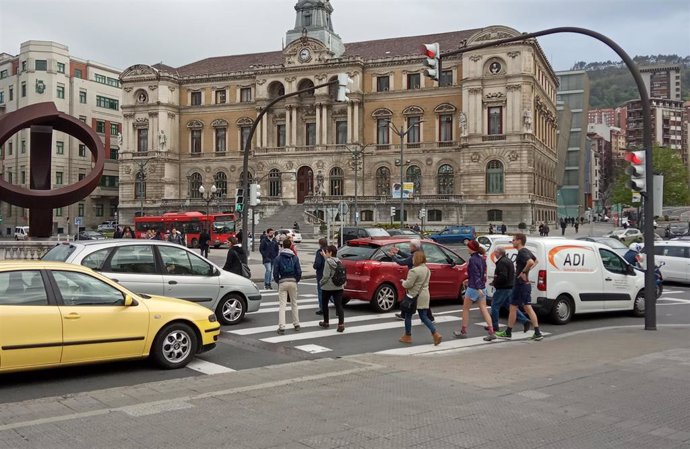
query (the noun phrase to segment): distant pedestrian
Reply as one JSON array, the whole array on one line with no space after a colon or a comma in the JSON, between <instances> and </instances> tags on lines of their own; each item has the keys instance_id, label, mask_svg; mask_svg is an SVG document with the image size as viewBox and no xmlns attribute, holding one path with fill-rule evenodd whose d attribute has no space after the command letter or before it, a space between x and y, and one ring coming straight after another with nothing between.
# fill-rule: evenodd
<instances>
[{"instance_id":1,"label":"distant pedestrian","mask_svg":"<svg viewBox=\"0 0 690 449\"><path fill-rule=\"evenodd\" d=\"M544 236L544 227L543 223L541 223L538 228L539 234L540 236Z\"/></svg>"},{"instance_id":2,"label":"distant pedestrian","mask_svg":"<svg viewBox=\"0 0 690 449\"><path fill-rule=\"evenodd\" d=\"M321 303L322 294L322 290L320 282L323 276L324 272L324 263L325 265L324 250L328 247L326 238L320 238L318 242L319 244L319 248L316 252L313 267L315 270L317 283L316 283L318 302L318 309L316 312L317 315L322 315L323 313Z\"/></svg>"},{"instance_id":3,"label":"distant pedestrian","mask_svg":"<svg viewBox=\"0 0 690 449\"><path fill-rule=\"evenodd\" d=\"M493 224L490 224L488 230L489 234L494 234L494 229Z\"/></svg>"},{"instance_id":4,"label":"distant pedestrian","mask_svg":"<svg viewBox=\"0 0 690 449\"><path fill-rule=\"evenodd\" d=\"M168 237L168 241L172 243L177 243L175 244L183 245L184 243L182 235L177 229L176 227L173 227L170 236Z\"/></svg>"},{"instance_id":5,"label":"distant pedestrian","mask_svg":"<svg viewBox=\"0 0 690 449\"><path fill-rule=\"evenodd\" d=\"M495 334L499 337L510 339L512 336L512 328L516 320L518 307L523 307L527 314L534 328L534 333L529 339L540 341L543 337L540 331L537 317L531 305L531 285L529 279L529 271L539 263L531 251L525 248L526 238L525 234L519 233L514 235L513 240L513 245L518 251L516 261L516 274L515 284L510 301L510 308L508 325L505 331Z\"/></svg>"},{"instance_id":6,"label":"distant pedestrian","mask_svg":"<svg viewBox=\"0 0 690 449\"><path fill-rule=\"evenodd\" d=\"M550 229L547 222L546 224L545 222L544 227L544 236L547 237L549 236Z\"/></svg>"},{"instance_id":7,"label":"distant pedestrian","mask_svg":"<svg viewBox=\"0 0 690 449\"><path fill-rule=\"evenodd\" d=\"M223 270L231 272L240 276L244 276L243 271L242 264L247 264L247 255L244 249L239 242L236 237L230 237L228 240L230 247L227 252L226 261L223 267Z\"/></svg>"},{"instance_id":8,"label":"distant pedestrian","mask_svg":"<svg viewBox=\"0 0 690 449\"><path fill-rule=\"evenodd\" d=\"M467 326L469 322L470 313L470 309L474 302L478 304L482 315L487 325L488 336L484 337L484 341L491 341L496 339L495 333L493 327L491 317L486 306L487 291L486 290L486 281L487 271L486 262L484 258L485 251L476 240L472 240L467 243L467 248L470 254L467 270L468 277L464 282L466 286L466 290L464 298L462 316L462 323L460 332L454 331L453 333L456 338L467 338Z\"/></svg>"},{"instance_id":9,"label":"distant pedestrian","mask_svg":"<svg viewBox=\"0 0 690 449\"><path fill-rule=\"evenodd\" d=\"M334 302L338 319L338 323L337 332L343 332L345 328L344 321L344 311L342 302L343 288L344 285L336 285L335 278L336 271L342 264L336 256L338 250L333 244L322 250L322 255L325 259L322 277L319 283L322 293L320 300L320 305L323 315L323 321L319 322L320 327L325 328L329 328L329 314L328 303L330 299Z\"/></svg>"},{"instance_id":10,"label":"distant pedestrian","mask_svg":"<svg viewBox=\"0 0 690 449\"><path fill-rule=\"evenodd\" d=\"M273 278L278 285L279 313L279 323L277 333L281 335L285 333L285 310L289 298L292 314L292 321L295 332L300 330L298 303L298 293L297 286L301 278L301 268L299 259L290 248L292 244L291 239L284 239L282 248L274 261L273 272Z\"/></svg>"},{"instance_id":11,"label":"distant pedestrian","mask_svg":"<svg viewBox=\"0 0 690 449\"><path fill-rule=\"evenodd\" d=\"M574 225L576 235L578 233L580 224L579 223L577 220Z\"/></svg>"},{"instance_id":12,"label":"distant pedestrian","mask_svg":"<svg viewBox=\"0 0 690 449\"><path fill-rule=\"evenodd\" d=\"M296 220L293 224L293 228L295 231L299 231L300 229L299 223Z\"/></svg>"},{"instance_id":13,"label":"distant pedestrian","mask_svg":"<svg viewBox=\"0 0 690 449\"><path fill-rule=\"evenodd\" d=\"M130 227L128 226L126 226L123 230L121 239L122 238L126 238L135 239L136 237L134 233Z\"/></svg>"},{"instance_id":14,"label":"distant pedestrian","mask_svg":"<svg viewBox=\"0 0 690 449\"><path fill-rule=\"evenodd\" d=\"M272 271L273 273L273 263L279 252L279 246L274 236L274 230L271 228L267 228L265 238L261 241L259 250L262 257L262 263L265 269L264 280L264 289L270 290L272 287L271 283L273 278Z\"/></svg>"},{"instance_id":15,"label":"distant pedestrian","mask_svg":"<svg viewBox=\"0 0 690 449\"><path fill-rule=\"evenodd\" d=\"M561 218L560 225L562 232L562 237L565 233L565 229L566 231L567 224L565 219Z\"/></svg>"},{"instance_id":16,"label":"distant pedestrian","mask_svg":"<svg viewBox=\"0 0 690 449\"><path fill-rule=\"evenodd\" d=\"M157 229L154 234L153 240L158 240L162 241L165 240L165 237L161 229Z\"/></svg>"},{"instance_id":17,"label":"distant pedestrian","mask_svg":"<svg viewBox=\"0 0 690 449\"><path fill-rule=\"evenodd\" d=\"M242 245L243 239L243 231L241 228L236 234L235 236Z\"/></svg>"},{"instance_id":18,"label":"distant pedestrian","mask_svg":"<svg viewBox=\"0 0 690 449\"><path fill-rule=\"evenodd\" d=\"M501 234L505 235L507 231L507 227L506 227L505 223L503 223L500 228L501 232Z\"/></svg>"},{"instance_id":19,"label":"distant pedestrian","mask_svg":"<svg viewBox=\"0 0 690 449\"><path fill-rule=\"evenodd\" d=\"M491 319L494 332L499 332L499 314L502 307L508 306L515 280L515 268L511 259L507 256L504 248L499 246L494 253L497 258L495 265L494 277L491 284L495 289L491 304ZM531 324L527 317L518 309L517 312L517 320L523 324L524 333L528 331Z\"/></svg>"},{"instance_id":20,"label":"distant pedestrian","mask_svg":"<svg viewBox=\"0 0 690 449\"><path fill-rule=\"evenodd\" d=\"M123 234L123 230L121 226L118 225L115 231L114 232L113 237L114 239L118 239L122 238Z\"/></svg>"},{"instance_id":21,"label":"distant pedestrian","mask_svg":"<svg viewBox=\"0 0 690 449\"><path fill-rule=\"evenodd\" d=\"M198 243L200 248L200 252L202 256L208 258L209 254L210 242L211 238L207 228L204 228L200 234Z\"/></svg>"},{"instance_id":22,"label":"distant pedestrian","mask_svg":"<svg viewBox=\"0 0 690 449\"><path fill-rule=\"evenodd\" d=\"M417 298L417 311L420 319L429 330L432 335L434 345L440 344L442 340L442 336L437 332L433 322L429 319L428 315L430 300L429 284L431 275L431 271L426 264L427 260L425 254L422 250L417 250L413 256L413 268L408 271L407 278L402 281L402 285L405 289L408 296ZM409 344L412 343L412 313L404 313L405 327L405 333L398 341Z\"/></svg>"}]
</instances>

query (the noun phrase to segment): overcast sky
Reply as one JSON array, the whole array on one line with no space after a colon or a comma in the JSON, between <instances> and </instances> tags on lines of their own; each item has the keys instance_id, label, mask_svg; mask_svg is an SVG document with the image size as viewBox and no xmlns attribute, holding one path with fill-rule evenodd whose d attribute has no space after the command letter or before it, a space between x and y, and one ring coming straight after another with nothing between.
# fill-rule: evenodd
<instances>
[{"instance_id":1,"label":"overcast sky","mask_svg":"<svg viewBox=\"0 0 690 449\"><path fill-rule=\"evenodd\" d=\"M294 0L0 0L0 52L19 54L20 43L29 40L50 40L68 45L73 56L99 62L121 69L138 63L152 64L160 62L176 67L211 56L216 56L280 50L286 31L295 25ZM575 26L593 29L613 39L631 55L666 54L690 55L690 0L356 0L330 0L334 8L333 21L336 32L347 42L477 28L497 24L510 26L524 33L559 26ZM539 39L555 70L567 70L577 61L619 60L610 49L592 38L577 35L558 35Z\"/></svg>"}]
</instances>

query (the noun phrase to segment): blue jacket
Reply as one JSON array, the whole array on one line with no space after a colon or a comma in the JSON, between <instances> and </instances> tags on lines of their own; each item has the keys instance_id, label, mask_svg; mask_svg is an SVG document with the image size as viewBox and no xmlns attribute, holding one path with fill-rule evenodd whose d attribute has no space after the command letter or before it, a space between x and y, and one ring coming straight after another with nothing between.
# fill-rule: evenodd
<instances>
[{"instance_id":1,"label":"blue jacket","mask_svg":"<svg viewBox=\"0 0 690 449\"><path fill-rule=\"evenodd\" d=\"M267 237L261 240L259 251L262 256L262 263L272 263L279 253L279 246L278 242L274 239L270 239Z\"/></svg>"},{"instance_id":2,"label":"blue jacket","mask_svg":"<svg viewBox=\"0 0 690 449\"><path fill-rule=\"evenodd\" d=\"M315 256L315 260L313 264L313 268L315 269L316 273L316 279L320 281L323 276L325 265L325 259L321 253L324 248L322 247L316 251Z\"/></svg>"},{"instance_id":3,"label":"blue jacket","mask_svg":"<svg viewBox=\"0 0 690 449\"><path fill-rule=\"evenodd\" d=\"M473 253L469 260L467 270L469 282L468 283L468 288L480 289L484 289L485 287L486 262L482 256L478 253Z\"/></svg>"},{"instance_id":4,"label":"blue jacket","mask_svg":"<svg viewBox=\"0 0 690 449\"><path fill-rule=\"evenodd\" d=\"M410 270L413 266L413 259L414 251L409 254L402 252L404 251L399 251L398 255L393 253L392 260L399 265L407 266Z\"/></svg>"},{"instance_id":5,"label":"blue jacket","mask_svg":"<svg viewBox=\"0 0 690 449\"><path fill-rule=\"evenodd\" d=\"M276 283L280 283L282 281L287 281L292 280L298 282L301 280L301 273L302 275L299 259L290 249L283 249L275 259L273 263L273 278ZM292 272L291 274L287 269L289 266Z\"/></svg>"}]
</instances>

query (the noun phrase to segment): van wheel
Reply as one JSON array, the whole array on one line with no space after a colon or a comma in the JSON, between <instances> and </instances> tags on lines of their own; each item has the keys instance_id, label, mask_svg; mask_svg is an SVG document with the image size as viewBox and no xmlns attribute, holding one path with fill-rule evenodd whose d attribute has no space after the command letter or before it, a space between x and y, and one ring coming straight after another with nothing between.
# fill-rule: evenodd
<instances>
[{"instance_id":1,"label":"van wheel","mask_svg":"<svg viewBox=\"0 0 690 449\"><path fill-rule=\"evenodd\" d=\"M221 324L228 325L235 325L242 321L245 315L246 309L244 299L239 295L234 292L223 297L216 308L216 315Z\"/></svg>"},{"instance_id":2,"label":"van wheel","mask_svg":"<svg viewBox=\"0 0 690 449\"><path fill-rule=\"evenodd\" d=\"M568 323L571 319L574 314L574 305L570 297L563 295L559 295L554 304L550 314L551 320L554 324L563 325Z\"/></svg>"},{"instance_id":3,"label":"van wheel","mask_svg":"<svg viewBox=\"0 0 690 449\"><path fill-rule=\"evenodd\" d=\"M393 309L397 301L397 293L395 289L392 285L388 284L381 284L377 289L371 302L374 309L378 312L387 312Z\"/></svg>"},{"instance_id":4,"label":"van wheel","mask_svg":"<svg viewBox=\"0 0 690 449\"><path fill-rule=\"evenodd\" d=\"M632 312L633 316L638 317L644 317L645 313L645 302L644 291L640 290L635 298Z\"/></svg>"}]
</instances>

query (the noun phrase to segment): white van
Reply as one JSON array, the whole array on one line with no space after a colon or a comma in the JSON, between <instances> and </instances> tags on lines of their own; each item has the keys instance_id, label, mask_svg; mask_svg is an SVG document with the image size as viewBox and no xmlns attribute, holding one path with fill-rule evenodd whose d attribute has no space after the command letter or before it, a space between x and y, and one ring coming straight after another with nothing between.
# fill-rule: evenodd
<instances>
[{"instance_id":1,"label":"white van","mask_svg":"<svg viewBox=\"0 0 690 449\"><path fill-rule=\"evenodd\" d=\"M15 240L25 240L28 238L29 234L29 226L15 226L14 235Z\"/></svg>"},{"instance_id":2,"label":"white van","mask_svg":"<svg viewBox=\"0 0 690 449\"><path fill-rule=\"evenodd\" d=\"M631 310L635 316L644 316L644 274L636 270L608 247L598 243L578 240L528 237L526 246L537 258L538 263L530 272L530 281L532 285L532 304L535 310L549 316L555 324L567 324L574 314L622 310ZM496 256L493 252L487 255L487 272L494 273ZM503 245L508 256L514 261L518 251L511 245Z\"/></svg>"},{"instance_id":3,"label":"white van","mask_svg":"<svg viewBox=\"0 0 690 449\"><path fill-rule=\"evenodd\" d=\"M659 265L660 261L664 263L661 270L664 281L668 281L684 283L690 283L690 241L672 240L666 241L654 241L655 264Z\"/></svg>"}]
</instances>

